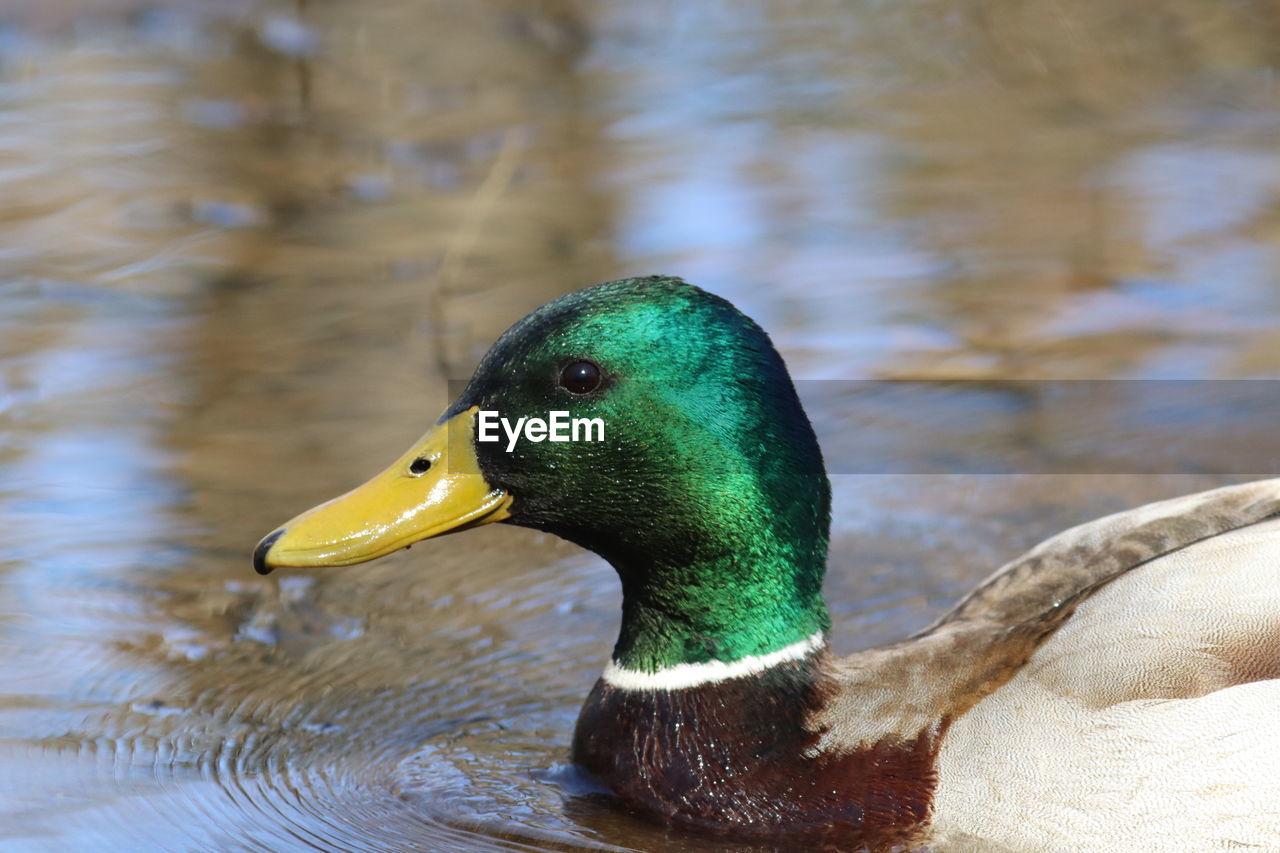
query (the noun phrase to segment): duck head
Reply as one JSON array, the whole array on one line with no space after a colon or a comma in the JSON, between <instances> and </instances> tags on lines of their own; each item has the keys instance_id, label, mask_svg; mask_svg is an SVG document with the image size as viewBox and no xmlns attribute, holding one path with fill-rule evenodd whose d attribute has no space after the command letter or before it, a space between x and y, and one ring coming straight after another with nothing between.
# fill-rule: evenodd
<instances>
[{"instance_id":1,"label":"duck head","mask_svg":"<svg viewBox=\"0 0 1280 853\"><path fill-rule=\"evenodd\" d=\"M725 300L674 278L652 277L610 282L570 293L534 311L504 333L484 358L462 394L423 438L371 482L288 521L261 541L254 555L257 570L354 564L373 559L427 538L492 522L510 523L553 533L601 555L618 571L624 590L624 618L614 663L649 671L685 662L732 661L811 637L828 626L820 591L827 547L830 495L818 445L782 360L763 331Z\"/></svg>"}]
</instances>

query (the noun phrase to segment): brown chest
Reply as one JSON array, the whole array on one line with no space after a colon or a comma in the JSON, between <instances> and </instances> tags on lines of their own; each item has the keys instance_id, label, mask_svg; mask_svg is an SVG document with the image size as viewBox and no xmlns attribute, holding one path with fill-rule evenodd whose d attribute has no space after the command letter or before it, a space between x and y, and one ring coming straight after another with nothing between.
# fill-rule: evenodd
<instances>
[{"instance_id":1,"label":"brown chest","mask_svg":"<svg viewBox=\"0 0 1280 853\"><path fill-rule=\"evenodd\" d=\"M680 690L623 690L598 681L580 714L573 746L573 760L616 793L627 807L687 827L738 837L795 837L879 848L918 840L930 814L936 780L934 765L941 732L925 732L907 740L896 738L843 752L815 752L818 734L805 725L823 701L823 686L804 663L795 663L754 676Z\"/></svg>"}]
</instances>

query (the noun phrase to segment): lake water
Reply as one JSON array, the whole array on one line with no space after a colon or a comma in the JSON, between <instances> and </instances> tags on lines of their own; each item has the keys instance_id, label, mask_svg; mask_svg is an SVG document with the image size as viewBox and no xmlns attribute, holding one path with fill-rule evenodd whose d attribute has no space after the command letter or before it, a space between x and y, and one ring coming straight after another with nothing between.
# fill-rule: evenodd
<instances>
[{"instance_id":1,"label":"lake water","mask_svg":"<svg viewBox=\"0 0 1280 853\"><path fill-rule=\"evenodd\" d=\"M254 575L248 553L274 525L378 472L433 421L496 335L534 306L575 287L626 275L675 273L731 299L770 331L798 379L833 463L836 504L828 588L839 652L893 640L923 626L973 583L1047 534L1103 513L1280 469L1266 451L1246 452L1275 421L1248 423L1237 404L1197 395L1223 379L1276 379L1280 364L1280 3L1189 0L1155 6L1092 0L698 2L193 0L0 0L0 851L765 850L673 833L630 819L580 782L565 762L573 721L614 640L620 595L612 571L594 556L534 532L494 525L351 569ZM1143 380L1143 388L1179 387L1183 402L1133 421L1126 387L1113 382L1068 429L1036 404L1043 380ZM1155 443L1149 431L1201 439L1195 454L1135 463ZM946 392L924 407L892 405L869 379ZM1050 434L1074 439L1068 464L1041 465ZM955 457L934 452L956 417L965 425ZM1031 383L1012 403L1000 382Z\"/></svg>"}]
</instances>

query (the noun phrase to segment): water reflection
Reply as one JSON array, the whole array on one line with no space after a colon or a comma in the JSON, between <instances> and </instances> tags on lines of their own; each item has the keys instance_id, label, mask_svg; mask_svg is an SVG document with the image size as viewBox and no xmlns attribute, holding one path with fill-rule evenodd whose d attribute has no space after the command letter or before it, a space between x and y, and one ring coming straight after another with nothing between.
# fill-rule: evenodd
<instances>
[{"instance_id":1,"label":"water reflection","mask_svg":"<svg viewBox=\"0 0 1280 853\"><path fill-rule=\"evenodd\" d=\"M814 379L1260 378L1280 371L1275 211L1280 193L1274 3L1185 2L1140 13L1104 3L718 3L314 2L8 2L0 12L0 848L7 849L742 849L668 833L621 816L563 766L573 720L617 629L615 580L598 560L528 531L487 528L358 569L257 579L246 552L277 521L363 480L416 437L446 404L446 392L511 320L566 289L624 274L677 272L736 301L769 329L800 377ZM1203 475L839 475L830 590L840 651L890 640L921 626L973 582L1040 536L1102 512L1223 482L1241 463L1212 417L1171 422L1207 439ZM860 402L816 410L831 454L905 454L931 424L880 445L857 438L880 412ZM966 395L976 441L999 470L1020 470L994 395ZM1094 471L1128 447L1110 440L1074 451ZM1027 417L1014 427L1040 441L1047 427Z\"/></svg>"}]
</instances>

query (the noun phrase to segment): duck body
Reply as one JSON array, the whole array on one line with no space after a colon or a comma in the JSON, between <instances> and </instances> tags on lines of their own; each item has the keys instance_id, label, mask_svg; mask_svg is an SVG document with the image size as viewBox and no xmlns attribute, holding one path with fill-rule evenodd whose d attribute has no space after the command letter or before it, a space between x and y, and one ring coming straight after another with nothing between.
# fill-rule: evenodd
<instances>
[{"instance_id":1,"label":"duck body","mask_svg":"<svg viewBox=\"0 0 1280 853\"><path fill-rule=\"evenodd\" d=\"M923 845L942 850L1153 850L1280 849L1280 745L1280 593L1273 579L1280 560L1280 480L1226 488L1142 507L1068 530L1007 565L933 627L902 643L837 659L818 643L806 656L744 675L668 690L659 685L598 682L584 706L574 743L574 759L643 809L704 828L777 833L882 850Z\"/></svg>"},{"instance_id":2,"label":"duck body","mask_svg":"<svg viewBox=\"0 0 1280 853\"><path fill-rule=\"evenodd\" d=\"M616 281L567 295L534 312L502 336L437 427L371 483L298 517L265 538L254 555L258 569L359 563L444 532L500 520L552 532L604 556L623 582L623 617L611 658L581 711L570 755L633 811L692 829L736 837L795 839L836 850L1208 850L1244 846L1280 851L1280 481L1264 481L1154 504L1067 530L999 570L935 625L899 643L837 659L827 649L829 621L821 593L831 496L817 444L783 364L763 331L726 302L674 278ZM604 440L594 444L532 442L505 450L477 435L477 412L533 415L557 409L604 420Z\"/></svg>"}]
</instances>

